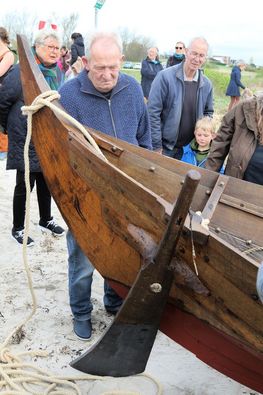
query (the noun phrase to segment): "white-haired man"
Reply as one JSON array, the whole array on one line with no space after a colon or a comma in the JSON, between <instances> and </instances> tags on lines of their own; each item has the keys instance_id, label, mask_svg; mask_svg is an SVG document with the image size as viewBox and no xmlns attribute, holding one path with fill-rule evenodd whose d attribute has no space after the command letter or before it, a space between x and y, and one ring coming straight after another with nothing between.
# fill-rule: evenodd
<instances>
[{"instance_id":1,"label":"white-haired man","mask_svg":"<svg viewBox=\"0 0 263 395\"><path fill-rule=\"evenodd\" d=\"M185 61L177 65L168 68L158 73L152 84L148 102L148 107L150 119L152 137L153 149L167 156L178 159L181 159L183 152L183 146L187 146L194 137L195 122L204 116L213 116L213 93L212 84L208 78L202 74L201 68L206 61L208 50L208 44L206 40L200 36L192 40L186 50Z\"/></svg>"},{"instance_id":2,"label":"white-haired man","mask_svg":"<svg viewBox=\"0 0 263 395\"><path fill-rule=\"evenodd\" d=\"M119 36L113 33L97 32L90 40L87 50L87 56L82 58L85 69L75 78L69 81L60 89L61 103L68 113L83 124L107 134L151 150L151 143L149 119L141 87L135 79L120 72L123 59L122 50L122 44ZM88 258L84 254L69 230L67 237L69 256L69 288L70 304L74 319L74 332L80 339L85 340L89 339L92 333L91 314L92 309L91 294L92 277L94 268ZM109 313L116 314L123 301L105 281L104 288L104 306Z\"/></svg>"}]
</instances>

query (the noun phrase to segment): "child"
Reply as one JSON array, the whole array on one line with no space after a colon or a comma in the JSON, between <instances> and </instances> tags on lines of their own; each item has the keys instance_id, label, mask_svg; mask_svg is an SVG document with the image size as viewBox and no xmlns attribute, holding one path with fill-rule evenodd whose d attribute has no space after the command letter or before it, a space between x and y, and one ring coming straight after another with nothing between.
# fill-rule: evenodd
<instances>
[{"instance_id":1,"label":"child","mask_svg":"<svg viewBox=\"0 0 263 395\"><path fill-rule=\"evenodd\" d=\"M212 140L215 136L215 121L211 118L206 116L200 119L196 122L194 134L195 134L195 138L186 146L183 147L183 155L181 159L183 161L199 167L204 167L205 162L209 153Z\"/></svg>"}]
</instances>

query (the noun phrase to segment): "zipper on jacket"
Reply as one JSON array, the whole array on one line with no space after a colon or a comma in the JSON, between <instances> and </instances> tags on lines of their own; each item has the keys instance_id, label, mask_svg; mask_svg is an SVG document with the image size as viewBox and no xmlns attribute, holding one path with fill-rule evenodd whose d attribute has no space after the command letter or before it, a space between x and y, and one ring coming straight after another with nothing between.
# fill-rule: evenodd
<instances>
[{"instance_id":1,"label":"zipper on jacket","mask_svg":"<svg viewBox=\"0 0 263 395\"><path fill-rule=\"evenodd\" d=\"M110 115L112 123L114 134L115 137L118 138L117 135L115 124L111 108L111 100L109 99L107 100L108 102Z\"/></svg>"}]
</instances>

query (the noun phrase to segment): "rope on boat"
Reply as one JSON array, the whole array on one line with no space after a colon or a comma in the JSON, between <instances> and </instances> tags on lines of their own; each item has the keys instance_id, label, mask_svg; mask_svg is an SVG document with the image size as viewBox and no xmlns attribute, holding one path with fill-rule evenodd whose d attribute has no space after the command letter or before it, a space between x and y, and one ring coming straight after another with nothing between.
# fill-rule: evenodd
<instances>
[{"instance_id":1,"label":"rope on boat","mask_svg":"<svg viewBox=\"0 0 263 395\"><path fill-rule=\"evenodd\" d=\"M23 113L28 114L28 127L24 150L26 198L25 226L23 244L23 261L25 269L32 300L32 309L30 314L11 332L0 346L0 391L2 395L81 395L81 391L75 381L102 380L106 380L106 377L85 374L85 375L69 377L56 376L48 372L22 360L22 356L41 357L48 357L48 352L41 350L31 351L15 354L11 353L7 346L17 334L21 333L24 325L32 318L36 311L37 305L30 268L28 263L27 254L27 242L29 230L30 210L30 194L31 196L29 173L30 173L29 162L29 146L32 134L32 115L44 106L47 106L67 119L71 121L78 127L95 149L106 159L101 152L95 141L86 130L84 127L63 111L49 102L60 97L56 91L48 91L38 96L33 102L31 106L22 107ZM137 392L113 390L102 393L101 395L141 395ZM143 373L136 376L143 376L151 380L157 386L157 395L161 395L163 391L159 382L148 374Z\"/></svg>"},{"instance_id":2,"label":"rope on boat","mask_svg":"<svg viewBox=\"0 0 263 395\"><path fill-rule=\"evenodd\" d=\"M32 116L38 111L42 108L46 106L50 108L54 113L58 114L75 126L86 138L92 146L100 155L105 161L108 161L104 155L94 139L82 124L75 119L63 110L57 106L50 102L56 99L60 99L60 96L58 92L53 90L49 90L40 94L40 95L36 97L30 106L23 106L21 109L23 114L28 116L28 129L32 130Z\"/></svg>"},{"instance_id":3,"label":"rope on boat","mask_svg":"<svg viewBox=\"0 0 263 395\"><path fill-rule=\"evenodd\" d=\"M193 263L197 277L199 275L197 266L196 261L196 254L195 249L193 236L192 223L192 219L193 217L191 212L189 210L190 224L190 231L191 241L192 257Z\"/></svg>"}]
</instances>

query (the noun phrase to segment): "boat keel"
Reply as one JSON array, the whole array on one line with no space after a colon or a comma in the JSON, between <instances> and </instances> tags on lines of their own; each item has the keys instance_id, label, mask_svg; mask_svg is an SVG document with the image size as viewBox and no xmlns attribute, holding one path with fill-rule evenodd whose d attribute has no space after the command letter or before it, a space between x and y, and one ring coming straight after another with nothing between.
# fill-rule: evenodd
<instances>
[{"instance_id":1,"label":"boat keel","mask_svg":"<svg viewBox=\"0 0 263 395\"><path fill-rule=\"evenodd\" d=\"M179 196L170 218L166 231L154 255L145 259L136 279L115 319L101 339L90 349L71 363L72 367L83 372L96 375L120 377L137 374L144 371L157 333L173 280L173 267L172 260L196 189L200 179L200 174L194 170L190 170L186 176Z\"/></svg>"}]
</instances>

